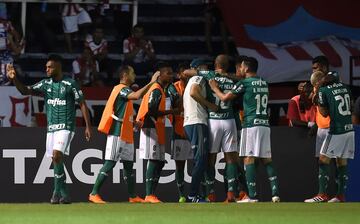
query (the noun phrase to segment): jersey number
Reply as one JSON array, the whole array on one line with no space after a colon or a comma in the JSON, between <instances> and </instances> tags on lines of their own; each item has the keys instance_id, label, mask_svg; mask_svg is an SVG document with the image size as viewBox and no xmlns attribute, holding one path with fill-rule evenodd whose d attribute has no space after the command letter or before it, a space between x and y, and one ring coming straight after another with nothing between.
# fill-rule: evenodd
<instances>
[{"instance_id":1,"label":"jersey number","mask_svg":"<svg viewBox=\"0 0 360 224\"><path fill-rule=\"evenodd\" d=\"M335 100L338 101L340 101L338 106L338 110L340 114L344 116L349 115L351 115L350 106L350 98L349 94L345 94L344 96L339 95L335 96Z\"/></svg>"},{"instance_id":2,"label":"jersey number","mask_svg":"<svg viewBox=\"0 0 360 224\"><path fill-rule=\"evenodd\" d=\"M226 102L220 100L214 92L213 95L215 99L215 104L221 108L221 109L225 110L229 109L230 105L230 101ZM229 90L225 90L224 93L225 95L228 91L229 93Z\"/></svg>"},{"instance_id":3,"label":"jersey number","mask_svg":"<svg viewBox=\"0 0 360 224\"><path fill-rule=\"evenodd\" d=\"M268 101L268 96L266 95L260 96L262 95L258 94L255 97L255 98L257 102L256 110L256 114L268 115L267 114L267 110L266 112Z\"/></svg>"}]
</instances>

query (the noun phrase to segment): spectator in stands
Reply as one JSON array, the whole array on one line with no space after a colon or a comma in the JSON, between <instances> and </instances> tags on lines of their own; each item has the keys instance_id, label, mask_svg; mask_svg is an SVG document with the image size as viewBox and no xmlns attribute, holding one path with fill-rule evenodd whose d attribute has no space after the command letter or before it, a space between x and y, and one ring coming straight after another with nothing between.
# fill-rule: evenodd
<instances>
[{"instance_id":1,"label":"spectator in stands","mask_svg":"<svg viewBox=\"0 0 360 224\"><path fill-rule=\"evenodd\" d=\"M89 47L85 47L81 56L74 60L72 64L73 72L73 79L77 80L80 86L104 86L103 82L100 77L99 74L99 65L98 63L93 56L91 49Z\"/></svg>"},{"instance_id":2,"label":"spectator in stands","mask_svg":"<svg viewBox=\"0 0 360 224\"><path fill-rule=\"evenodd\" d=\"M73 0L66 0L70 3L63 4L62 12L63 28L65 36L65 40L67 45L68 52L72 52L73 50L72 45L71 34L73 34L79 31L79 25L80 25L86 29L88 28L92 21L87 11L78 4L71 3L71 2Z\"/></svg>"},{"instance_id":3,"label":"spectator in stands","mask_svg":"<svg viewBox=\"0 0 360 224\"><path fill-rule=\"evenodd\" d=\"M6 7L5 3L0 3L0 86L9 85L10 83L6 75L7 71L6 70L6 65L14 63L14 56L19 56L24 46L24 40L22 40L19 34L15 29L12 24L7 18L7 14Z\"/></svg>"},{"instance_id":4,"label":"spectator in stands","mask_svg":"<svg viewBox=\"0 0 360 224\"><path fill-rule=\"evenodd\" d=\"M205 9L204 11L205 23L205 36L206 44L208 52L210 55L214 55L218 53L229 54L228 40L227 36L227 32L225 24L223 20L221 12L218 7L216 3L216 0L203 0ZM219 24L222 40L223 48L223 52L214 52L214 50L212 46L212 31L213 21L214 21Z\"/></svg>"},{"instance_id":5,"label":"spectator in stands","mask_svg":"<svg viewBox=\"0 0 360 224\"><path fill-rule=\"evenodd\" d=\"M312 103L311 95L313 88L310 82L303 82L298 85L299 95L294 96L289 102L288 107L287 117L289 120L289 126L291 127L298 126L303 127L307 127L311 128L315 123L316 113L316 108Z\"/></svg>"},{"instance_id":6,"label":"spectator in stands","mask_svg":"<svg viewBox=\"0 0 360 224\"><path fill-rule=\"evenodd\" d=\"M99 64L100 72L104 72L107 73L107 77L109 84L112 84L112 78L113 72L111 63L109 58L108 57L108 43L106 39L104 37L103 28L99 26L95 26L93 30L92 34L87 35L85 42L85 47L86 47L90 48L94 57L97 61Z\"/></svg>"},{"instance_id":7,"label":"spectator in stands","mask_svg":"<svg viewBox=\"0 0 360 224\"><path fill-rule=\"evenodd\" d=\"M144 26L138 24L133 27L131 36L123 41L123 51L125 60L124 63L132 66L135 70L136 74L140 75L145 75L152 70L152 65L156 57L154 49L151 41L145 38L144 33Z\"/></svg>"}]
</instances>

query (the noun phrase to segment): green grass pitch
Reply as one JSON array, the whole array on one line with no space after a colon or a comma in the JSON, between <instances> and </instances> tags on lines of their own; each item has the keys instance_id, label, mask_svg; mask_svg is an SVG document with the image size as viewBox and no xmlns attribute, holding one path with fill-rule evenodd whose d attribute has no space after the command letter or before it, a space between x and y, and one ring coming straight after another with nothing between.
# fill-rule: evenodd
<instances>
[{"instance_id":1,"label":"green grass pitch","mask_svg":"<svg viewBox=\"0 0 360 224\"><path fill-rule=\"evenodd\" d=\"M74 203L70 205L53 205L41 203L27 204L0 204L0 224L7 224L17 223L28 224L82 224L80 223L89 224L121 223L126 224L132 223L141 224L150 224L154 223L159 224L175 224L179 223L183 224L212 223L239 223L250 224L254 223L267 224L291 224L295 223L314 224L340 224L344 223L355 224L360 223L360 203L353 203L331 204L327 203L317 204L293 203L278 203L230 204L218 203L196 204L181 204L173 203L149 204L109 203L105 205L99 205L87 203Z\"/></svg>"}]
</instances>

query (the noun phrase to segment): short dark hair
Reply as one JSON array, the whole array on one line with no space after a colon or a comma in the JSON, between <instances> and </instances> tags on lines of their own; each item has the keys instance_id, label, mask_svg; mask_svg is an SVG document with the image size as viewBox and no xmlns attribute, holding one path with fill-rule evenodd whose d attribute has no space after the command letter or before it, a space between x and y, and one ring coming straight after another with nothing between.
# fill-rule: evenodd
<instances>
[{"instance_id":1,"label":"short dark hair","mask_svg":"<svg viewBox=\"0 0 360 224\"><path fill-rule=\"evenodd\" d=\"M56 54L50 54L48 57L48 61L52 61L62 64L63 59L60 55Z\"/></svg>"},{"instance_id":2,"label":"short dark hair","mask_svg":"<svg viewBox=\"0 0 360 224\"><path fill-rule=\"evenodd\" d=\"M133 71L133 68L129 65L124 65L120 66L117 70L117 73L115 74L118 74L120 79L122 79L124 73L129 74L129 73L132 68Z\"/></svg>"},{"instance_id":3,"label":"short dark hair","mask_svg":"<svg viewBox=\"0 0 360 224\"><path fill-rule=\"evenodd\" d=\"M244 55L240 55L236 57L235 60L235 65L241 64L241 63L248 57Z\"/></svg>"},{"instance_id":4,"label":"short dark hair","mask_svg":"<svg viewBox=\"0 0 360 224\"><path fill-rule=\"evenodd\" d=\"M180 63L179 63L177 67L177 71L178 73L184 70L189 68L188 63L182 62Z\"/></svg>"},{"instance_id":5,"label":"short dark hair","mask_svg":"<svg viewBox=\"0 0 360 224\"><path fill-rule=\"evenodd\" d=\"M163 68L169 67L172 68L172 66L167 62L163 61L159 61L155 66L155 70L159 70Z\"/></svg>"},{"instance_id":6,"label":"short dark hair","mask_svg":"<svg viewBox=\"0 0 360 224\"><path fill-rule=\"evenodd\" d=\"M244 64L248 67L249 71L252 72L256 73L258 68L258 62L256 58L252 57L245 57L243 60Z\"/></svg>"},{"instance_id":7,"label":"short dark hair","mask_svg":"<svg viewBox=\"0 0 360 224\"><path fill-rule=\"evenodd\" d=\"M139 24L134 25L132 29L133 30L138 29L136 28L140 29L143 29L144 31L144 27L141 23L137 23Z\"/></svg>"},{"instance_id":8,"label":"short dark hair","mask_svg":"<svg viewBox=\"0 0 360 224\"><path fill-rule=\"evenodd\" d=\"M318 57L313 58L312 63L313 64L317 63L322 65L325 66L327 67L325 68L329 68L329 61L327 57L322 55L320 56L316 56Z\"/></svg>"}]
</instances>

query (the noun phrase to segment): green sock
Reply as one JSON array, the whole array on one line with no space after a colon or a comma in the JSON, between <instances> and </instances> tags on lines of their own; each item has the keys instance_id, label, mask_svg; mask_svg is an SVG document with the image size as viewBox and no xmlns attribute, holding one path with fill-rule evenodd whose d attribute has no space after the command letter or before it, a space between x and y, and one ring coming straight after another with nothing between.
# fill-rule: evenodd
<instances>
[{"instance_id":1,"label":"green sock","mask_svg":"<svg viewBox=\"0 0 360 224\"><path fill-rule=\"evenodd\" d=\"M175 172L175 174L177 185L179 196L180 197L184 197L185 193L184 195L184 170L178 170L178 168Z\"/></svg>"},{"instance_id":2,"label":"green sock","mask_svg":"<svg viewBox=\"0 0 360 224\"><path fill-rule=\"evenodd\" d=\"M329 164L325 164L321 163L320 165L319 163L319 178L318 176L319 184L319 194L327 194L327 190L329 179L330 168Z\"/></svg>"},{"instance_id":3,"label":"green sock","mask_svg":"<svg viewBox=\"0 0 360 224\"><path fill-rule=\"evenodd\" d=\"M148 160L147 168L146 173L146 196L151 195L153 191L153 183L155 176L156 163L154 161L150 160Z\"/></svg>"},{"instance_id":4,"label":"green sock","mask_svg":"<svg viewBox=\"0 0 360 224\"><path fill-rule=\"evenodd\" d=\"M248 192L247 186L245 173L243 164L241 163L239 163L237 167L238 169L238 190L240 194L240 191L243 191Z\"/></svg>"},{"instance_id":5,"label":"green sock","mask_svg":"<svg viewBox=\"0 0 360 224\"><path fill-rule=\"evenodd\" d=\"M228 175L227 177L228 164L226 163L224 168L224 172L223 176L224 180L223 185L224 183L224 189L226 195L228 191Z\"/></svg>"},{"instance_id":6,"label":"green sock","mask_svg":"<svg viewBox=\"0 0 360 224\"><path fill-rule=\"evenodd\" d=\"M347 172L347 165L343 166L341 166L337 167L338 171L338 178L337 195L344 195L346 190L348 177Z\"/></svg>"},{"instance_id":7,"label":"green sock","mask_svg":"<svg viewBox=\"0 0 360 224\"><path fill-rule=\"evenodd\" d=\"M124 171L124 179L127 184L127 186L129 197L133 198L136 197L136 194L134 193L135 189L135 179L133 173L133 161L123 161Z\"/></svg>"},{"instance_id":8,"label":"green sock","mask_svg":"<svg viewBox=\"0 0 360 224\"><path fill-rule=\"evenodd\" d=\"M245 166L246 168L246 177L248 189L249 197L251 198L255 198L256 196L256 167L254 162L253 164L249 164Z\"/></svg>"},{"instance_id":9,"label":"green sock","mask_svg":"<svg viewBox=\"0 0 360 224\"><path fill-rule=\"evenodd\" d=\"M61 196L61 194L64 178L64 176L66 180L63 162L61 161L60 163L56 164L55 163L53 164L54 170L54 193L58 195L59 196Z\"/></svg>"},{"instance_id":10,"label":"green sock","mask_svg":"<svg viewBox=\"0 0 360 224\"><path fill-rule=\"evenodd\" d=\"M212 166L208 166L207 170L206 171L206 179L207 191L207 195L214 193L215 193L214 187L215 181L215 168Z\"/></svg>"},{"instance_id":11,"label":"green sock","mask_svg":"<svg viewBox=\"0 0 360 224\"><path fill-rule=\"evenodd\" d=\"M106 160L104 164L100 170L95 183L92 190L91 194L94 195L98 194L99 191L102 185L106 179L108 175L109 171L111 171L114 167L116 164L116 162L114 161Z\"/></svg>"},{"instance_id":12,"label":"green sock","mask_svg":"<svg viewBox=\"0 0 360 224\"><path fill-rule=\"evenodd\" d=\"M229 163L231 164L227 164L226 169L226 173L228 185L228 187L227 191L230 192L235 192L237 189L237 184L236 180L237 174L237 164L235 163Z\"/></svg>"},{"instance_id":13,"label":"green sock","mask_svg":"<svg viewBox=\"0 0 360 224\"><path fill-rule=\"evenodd\" d=\"M165 162L163 161L156 161L156 168L154 174L154 178L153 183L152 192L151 194L155 195L155 192L161 176L161 172L165 164Z\"/></svg>"},{"instance_id":14,"label":"green sock","mask_svg":"<svg viewBox=\"0 0 360 224\"><path fill-rule=\"evenodd\" d=\"M265 164L265 166L267 173L271 188L272 194L272 196L279 196L278 183L277 175L272 163L273 162L268 162L270 163Z\"/></svg>"},{"instance_id":15,"label":"green sock","mask_svg":"<svg viewBox=\"0 0 360 224\"><path fill-rule=\"evenodd\" d=\"M206 191L206 186L207 188L205 177L205 175L204 175L201 180L200 185L200 193L199 193L202 198L205 198L207 196Z\"/></svg>"}]
</instances>

